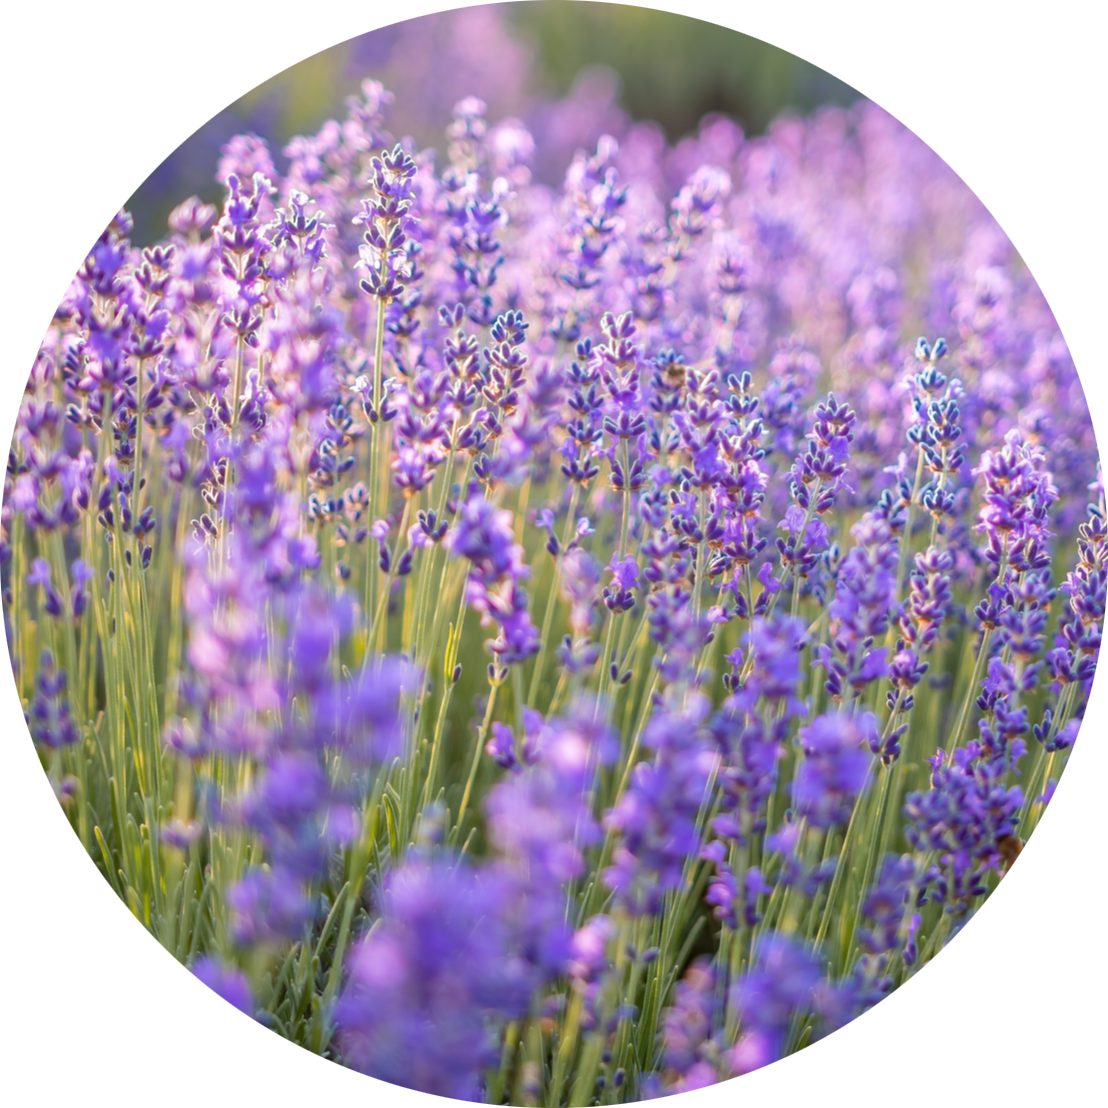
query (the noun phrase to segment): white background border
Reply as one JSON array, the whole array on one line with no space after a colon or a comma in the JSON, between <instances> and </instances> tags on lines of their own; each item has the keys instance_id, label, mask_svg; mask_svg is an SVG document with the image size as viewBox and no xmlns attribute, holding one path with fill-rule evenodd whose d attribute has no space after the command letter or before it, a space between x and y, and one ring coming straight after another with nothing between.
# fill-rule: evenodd
<instances>
[{"instance_id":1,"label":"white background border","mask_svg":"<svg viewBox=\"0 0 1108 1108\"><path fill-rule=\"evenodd\" d=\"M763 38L827 69L885 107L935 148L980 196L1024 256L1053 308L1078 366L1102 445L1108 439L1103 320L1108 301L1104 67L1105 17L1094 3L1057 0L1047 5L941 0L912 5L868 0L749 2L652 4L714 21ZM7 443L37 345L85 250L126 197L190 132L251 87L309 54L385 23L438 9L434 3L250 0L38 4L20 0L4 18L2 196L0 439ZM323 1103L335 1098L392 1105L431 1104L424 1096L376 1083L300 1051L229 1008L165 955L90 865L59 811L33 753L0 647L0 859L0 940L3 998L0 1016L0 1091L9 1105L104 1104L141 1099L164 1106ZM740 1080L683 1098L710 1108L746 1101L844 1105L881 1099L902 1108L971 1105L983 1100L1020 1105L1101 1105L1105 1084L1098 1058L1106 1032L1104 795L1108 779L1105 674L1101 674L1073 761L1041 826L1008 878L963 934L926 970L869 1014L797 1056Z\"/></svg>"}]
</instances>

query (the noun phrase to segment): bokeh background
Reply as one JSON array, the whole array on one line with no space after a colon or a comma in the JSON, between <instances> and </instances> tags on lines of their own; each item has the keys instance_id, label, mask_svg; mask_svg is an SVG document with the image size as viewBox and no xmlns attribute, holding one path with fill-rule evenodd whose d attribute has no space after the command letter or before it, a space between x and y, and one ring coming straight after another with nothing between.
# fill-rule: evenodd
<instances>
[{"instance_id":1,"label":"bokeh background","mask_svg":"<svg viewBox=\"0 0 1108 1108\"><path fill-rule=\"evenodd\" d=\"M590 145L604 132L622 138L636 123L639 142L647 120L655 126L659 147L663 138L673 145L696 130L706 115L725 114L739 121L748 135L762 134L775 118L788 111L807 112L825 103L848 105L860 97L856 91L815 66L759 40L706 22L633 6L561 0L530 0L520 3L482 5L401 22L343 42L288 69L250 91L207 122L155 170L126 204L135 218L134 242L144 246L164 236L168 212L190 193L217 202L223 193L214 176L220 149L234 134L251 132L267 139L279 171L288 165L281 152L294 135L315 133L326 119L345 115L345 101L367 77L376 78L397 95L386 120L393 135L412 137L420 147L445 147L443 133L454 104L465 95L477 95L488 103L490 121L516 116L542 141L535 176L556 185L577 148ZM491 52L499 61L494 68L486 64Z\"/></svg>"}]
</instances>

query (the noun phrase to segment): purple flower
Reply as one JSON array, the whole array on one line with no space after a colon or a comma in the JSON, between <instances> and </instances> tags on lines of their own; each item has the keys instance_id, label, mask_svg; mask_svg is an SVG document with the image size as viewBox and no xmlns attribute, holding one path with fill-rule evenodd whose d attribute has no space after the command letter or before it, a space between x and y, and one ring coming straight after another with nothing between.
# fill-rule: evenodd
<instances>
[{"instance_id":1,"label":"purple flower","mask_svg":"<svg viewBox=\"0 0 1108 1108\"><path fill-rule=\"evenodd\" d=\"M276 943L301 938L313 915L312 905L305 894L302 882L296 873L278 867L271 870L255 870L227 891L227 900L233 913L232 925L236 940L242 944L261 943Z\"/></svg>"},{"instance_id":2,"label":"purple flower","mask_svg":"<svg viewBox=\"0 0 1108 1108\"><path fill-rule=\"evenodd\" d=\"M795 695L801 675L801 652L806 642L805 628L801 620L777 614L772 620L755 619L744 641L754 660L754 668L745 686L734 693L728 705L744 712L753 712L759 697L780 702L786 718L804 713L805 709Z\"/></svg>"},{"instance_id":3,"label":"purple flower","mask_svg":"<svg viewBox=\"0 0 1108 1108\"><path fill-rule=\"evenodd\" d=\"M868 683L888 673L883 651L872 648L874 640L884 634L895 601L896 591L897 546L886 521L872 514L863 517L853 529L859 544L846 555L840 566L834 599L829 606L834 648L840 659L826 661L829 675L826 688L832 696L842 696L844 685L849 685L859 694Z\"/></svg>"},{"instance_id":4,"label":"purple flower","mask_svg":"<svg viewBox=\"0 0 1108 1108\"><path fill-rule=\"evenodd\" d=\"M751 968L732 987L731 1000L740 1016L740 1037L730 1055L730 1064L735 1073L742 1074L772 1062L781 1056L793 1015L810 1009L814 989L822 976L815 955L792 939L778 933L761 936L756 945Z\"/></svg>"},{"instance_id":5,"label":"purple flower","mask_svg":"<svg viewBox=\"0 0 1108 1108\"><path fill-rule=\"evenodd\" d=\"M502 769L514 769L517 764L514 746L514 740L511 729L502 723L494 721L491 726L492 736L486 744L485 750Z\"/></svg>"},{"instance_id":6,"label":"purple flower","mask_svg":"<svg viewBox=\"0 0 1108 1108\"><path fill-rule=\"evenodd\" d=\"M575 979L588 982L597 977L609 964L606 953L609 940L616 931L615 923L606 915L599 915L593 917L574 933L571 942L571 958L567 970L568 974Z\"/></svg>"},{"instance_id":7,"label":"purple flower","mask_svg":"<svg viewBox=\"0 0 1108 1108\"><path fill-rule=\"evenodd\" d=\"M251 1016L254 1012L254 1001L246 976L236 969L226 969L211 957L201 957L192 967L193 974L209 988L226 1001L245 1014Z\"/></svg>"},{"instance_id":8,"label":"purple flower","mask_svg":"<svg viewBox=\"0 0 1108 1108\"><path fill-rule=\"evenodd\" d=\"M509 577L516 579L527 575L527 570L522 561L522 549L515 540L511 513L495 507L474 490L462 508L458 521L445 542L451 554L467 558L471 563L471 577L487 587Z\"/></svg>"},{"instance_id":9,"label":"purple flower","mask_svg":"<svg viewBox=\"0 0 1108 1108\"><path fill-rule=\"evenodd\" d=\"M687 859L696 855L700 847L700 837L696 829L696 816L706 798L706 786L718 763L718 756L709 748L707 734L700 728L708 706L701 697L693 698L687 711L655 715L643 737L644 745L656 751L654 760L637 764L624 797L604 818L605 828L620 834L620 844L613 852L613 865L604 874L604 880L630 912L658 912L664 892L679 885Z\"/></svg>"},{"instance_id":10,"label":"purple flower","mask_svg":"<svg viewBox=\"0 0 1108 1108\"><path fill-rule=\"evenodd\" d=\"M61 616L63 608L62 600L51 584L49 564L43 558L36 558L33 563L31 572L26 579L28 584L41 586L43 591L43 609L50 615L56 618Z\"/></svg>"},{"instance_id":11,"label":"purple flower","mask_svg":"<svg viewBox=\"0 0 1108 1108\"><path fill-rule=\"evenodd\" d=\"M916 849L940 851L944 870L934 875L934 895L952 911L964 912L987 891L982 879L986 870L1004 865L1025 797L1018 786L1006 788L1002 781L1008 767L1007 760L978 759L981 749L973 743L958 752L950 766L941 750L932 761L932 786L929 791L909 793L904 802L905 836Z\"/></svg>"},{"instance_id":12,"label":"purple flower","mask_svg":"<svg viewBox=\"0 0 1108 1108\"><path fill-rule=\"evenodd\" d=\"M480 579L471 577L467 587L467 597L474 608L483 614L483 623L499 625L499 634L494 638L486 641L485 646L504 666L520 662L540 650L541 641L531 621L527 606L528 598L525 590L510 578L490 591Z\"/></svg>"},{"instance_id":13,"label":"purple flower","mask_svg":"<svg viewBox=\"0 0 1108 1108\"><path fill-rule=\"evenodd\" d=\"M784 744L791 717L806 710L794 696L801 673L801 648L805 640L803 622L777 613L772 621L757 619L744 640L753 658L754 666L743 687L737 689L737 681L725 682L734 692L711 721L710 729L722 756L719 778L728 806L748 814L752 830L761 830L763 825L760 814L776 784L776 767L784 752ZM734 826L729 834L738 839L743 833L730 815Z\"/></svg>"},{"instance_id":14,"label":"purple flower","mask_svg":"<svg viewBox=\"0 0 1108 1108\"><path fill-rule=\"evenodd\" d=\"M910 855L897 856L889 855L883 859L877 879L868 891L861 909L871 926L859 929L858 937L872 954L882 954L897 947L902 919L907 907L911 884L915 876L915 864Z\"/></svg>"},{"instance_id":15,"label":"purple flower","mask_svg":"<svg viewBox=\"0 0 1108 1108\"><path fill-rule=\"evenodd\" d=\"M718 1079L716 1069L707 1056L711 1051L714 1013L716 1008L715 975L707 959L701 958L693 962L677 985L674 1004L662 1014L662 1033L664 1048L664 1065L668 1071L674 1071L675 1080L667 1089L670 1094L714 1084Z\"/></svg>"},{"instance_id":16,"label":"purple flower","mask_svg":"<svg viewBox=\"0 0 1108 1108\"><path fill-rule=\"evenodd\" d=\"M867 959L863 959L853 973L840 981L834 982L825 980L818 983L813 991L813 1009L819 1015L824 1026L831 1031L838 1029L878 1002L894 984L889 976L874 976L873 970L867 971L864 967Z\"/></svg>"},{"instance_id":17,"label":"purple flower","mask_svg":"<svg viewBox=\"0 0 1108 1108\"><path fill-rule=\"evenodd\" d=\"M401 694L414 692L420 685L419 672L410 664L398 658L386 657L374 661L363 672L322 692L315 699L315 720L320 730L320 741L328 744L335 741L354 762L361 764L387 762L402 751L403 727L400 711Z\"/></svg>"},{"instance_id":18,"label":"purple flower","mask_svg":"<svg viewBox=\"0 0 1108 1108\"><path fill-rule=\"evenodd\" d=\"M678 230L690 238L699 235L710 226L719 213L722 203L729 197L732 182L727 172L714 166L701 165L672 201L675 223Z\"/></svg>"},{"instance_id":19,"label":"purple flower","mask_svg":"<svg viewBox=\"0 0 1108 1108\"><path fill-rule=\"evenodd\" d=\"M983 477L984 489L977 530L987 538L986 558L998 571L1009 565L1022 570L1043 568L1044 546L1051 533L1046 528L1048 511L1059 493L1045 467L1047 459L1041 449L1025 443L1021 432L1012 429L1005 437L1005 445L999 450L986 451L974 473Z\"/></svg>"},{"instance_id":20,"label":"purple flower","mask_svg":"<svg viewBox=\"0 0 1108 1108\"><path fill-rule=\"evenodd\" d=\"M183 851L188 850L199 838L203 830L202 825L196 820L183 821L177 817L160 827L159 834L161 841Z\"/></svg>"},{"instance_id":21,"label":"purple flower","mask_svg":"<svg viewBox=\"0 0 1108 1108\"><path fill-rule=\"evenodd\" d=\"M744 920L747 926L752 928L760 921L761 917L757 911L757 900L760 895L767 895L772 893L772 887L766 883L758 867L753 867L747 871L743 886L743 902Z\"/></svg>"},{"instance_id":22,"label":"purple flower","mask_svg":"<svg viewBox=\"0 0 1108 1108\"><path fill-rule=\"evenodd\" d=\"M804 756L793 783L792 794L797 812L808 819L812 826L825 828L848 819L855 800L868 783L870 767L870 744L877 741L877 723L871 712L857 715L845 711L821 715L799 731L799 740Z\"/></svg>"},{"instance_id":23,"label":"purple flower","mask_svg":"<svg viewBox=\"0 0 1108 1108\"><path fill-rule=\"evenodd\" d=\"M596 590L600 577L600 570L588 554L579 548L567 552L562 560L562 577L563 594L570 602L569 627L577 635L584 635L589 632L596 603Z\"/></svg>"},{"instance_id":24,"label":"purple flower","mask_svg":"<svg viewBox=\"0 0 1108 1108\"><path fill-rule=\"evenodd\" d=\"M705 903L712 906L713 917L724 922L733 927L737 924L734 905L739 894L733 871L727 865L719 864L715 875L710 879L708 889L704 898Z\"/></svg>"},{"instance_id":25,"label":"purple flower","mask_svg":"<svg viewBox=\"0 0 1108 1108\"><path fill-rule=\"evenodd\" d=\"M640 588L639 571L635 558L629 554L620 562L616 552L612 558L609 568L613 576L611 583L604 588L603 593L604 602L610 610L617 612L626 611L633 607L635 602L633 591Z\"/></svg>"},{"instance_id":26,"label":"purple flower","mask_svg":"<svg viewBox=\"0 0 1108 1108\"><path fill-rule=\"evenodd\" d=\"M563 972L569 950L570 934L566 922L566 885L586 872L585 852L601 839L587 800L597 769L612 762L619 748L605 724L593 720L591 708L582 701L568 717L543 724L534 738L536 751L524 750L531 764L496 785L486 799L488 837L514 883L523 955L546 975ZM500 731L501 741L511 741L506 727Z\"/></svg>"},{"instance_id":27,"label":"purple flower","mask_svg":"<svg viewBox=\"0 0 1108 1108\"><path fill-rule=\"evenodd\" d=\"M31 702L27 715L31 735L34 740L54 749L76 743L80 736L71 716L66 692L67 676L65 671L58 668L50 651L44 651L41 656L39 669L35 679L35 695Z\"/></svg>"},{"instance_id":28,"label":"purple flower","mask_svg":"<svg viewBox=\"0 0 1108 1108\"><path fill-rule=\"evenodd\" d=\"M909 644L915 644L920 651L929 649L936 639L939 630L952 605L952 594L949 575L954 566L954 555L931 545L926 551L915 555L915 568L910 579L909 592L905 615L900 620L901 630Z\"/></svg>"},{"instance_id":29,"label":"purple flower","mask_svg":"<svg viewBox=\"0 0 1108 1108\"><path fill-rule=\"evenodd\" d=\"M499 1056L489 1027L522 1015L529 1000L528 979L512 947L510 932L503 921L506 887L492 874L479 874L458 861L434 863L411 860L390 875L384 887L380 924L350 952L347 982L333 1012L345 1061L351 1066L374 1077L420 1091L467 1100L480 1100L483 1073Z\"/></svg>"},{"instance_id":30,"label":"purple flower","mask_svg":"<svg viewBox=\"0 0 1108 1108\"><path fill-rule=\"evenodd\" d=\"M75 584L71 594L71 602L74 618L79 619L87 606L88 598L85 588L87 582L95 576L95 572L82 560L78 559L74 564L72 570Z\"/></svg>"}]
</instances>

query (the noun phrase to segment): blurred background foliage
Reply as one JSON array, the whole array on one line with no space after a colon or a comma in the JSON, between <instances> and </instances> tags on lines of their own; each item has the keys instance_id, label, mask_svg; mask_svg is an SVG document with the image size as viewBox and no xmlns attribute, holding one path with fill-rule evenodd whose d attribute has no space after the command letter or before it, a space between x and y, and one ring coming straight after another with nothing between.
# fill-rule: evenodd
<instances>
[{"instance_id":1,"label":"blurred background foliage","mask_svg":"<svg viewBox=\"0 0 1108 1108\"><path fill-rule=\"evenodd\" d=\"M553 94L567 94L582 67L603 64L618 74L620 104L634 120L653 119L660 123L672 143L695 129L702 116L720 111L739 120L749 134L760 133L786 107L805 112L823 103L850 104L859 94L825 71L767 43L711 23L651 9L623 5L574 2L570 0L539 0L511 5L509 21L536 54L537 76Z\"/></svg>"},{"instance_id":2,"label":"blurred background foliage","mask_svg":"<svg viewBox=\"0 0 1108 1108\"><path fill-rule=\"evenodd\" d=\"M605 131L617 135L632 121L656 120L671 143L694 131L705 114L724 113L738 120L749 135L761 133L777 116L788 110L806 112L824 103L850 104L860 94L819 68L759 40L707 22L633 6L561 0L530 0L458 9L401 22L349 40L302 61L251 90L199 128L158 167L127 202L136 222L133 241L142 246L162 238L171 207L190 194L218 202L223 192L214 175L221 147L236 133L252 132L267 139L279 171L287 164L280 151L294 135L315 133L326 119L343 117L345 101L368 76L380 80L397 95L386 122L393 135L412 135L418 145L444 147L443 132L455 101L472 93L487 101L492 122L509 115L523 119L539 141L538 178L557 184L576 147L588 144ZM499 61L495 68L486 63L491 52Z\"/></svg>"}]
</instances>

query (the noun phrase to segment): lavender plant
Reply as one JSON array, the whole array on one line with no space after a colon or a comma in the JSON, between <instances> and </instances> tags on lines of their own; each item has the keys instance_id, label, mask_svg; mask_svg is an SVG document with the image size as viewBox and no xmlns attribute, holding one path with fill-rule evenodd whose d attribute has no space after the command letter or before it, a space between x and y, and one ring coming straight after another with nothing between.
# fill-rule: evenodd
<instances>
[{"instance_id":1,"label":"lavender plant","mask_svg":"<svg viewBox=\"0 0 1108 1108\"><path fill-rule=\"evenodd\" d=\"M1099 653L1108 586L1108 531L1094 438L1075 371L1040 292L995 224L941 161L872 104L780 122L759 140L718 118L647 168L632 139L577 153L559 190L531 180L537 143L516 120L490 126L476 97L456 105L445 161L385 132L389 93L370 80L344 120L290 144L284 178L260 138L240 136L222 152L223 211L188 198L172 213L164 242L136 250L122 211L93 246L58 310L31 373L7 464L0 545L6 634L32 737L76 835L121 898L164 947L225 999L294 1043L386 1081L489 1104L604 1105L701 1087L770 1063L851 1020L928 963L997 886L1043 813L1077 734Z\"/></svg>"}]
</instances>

